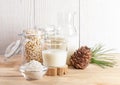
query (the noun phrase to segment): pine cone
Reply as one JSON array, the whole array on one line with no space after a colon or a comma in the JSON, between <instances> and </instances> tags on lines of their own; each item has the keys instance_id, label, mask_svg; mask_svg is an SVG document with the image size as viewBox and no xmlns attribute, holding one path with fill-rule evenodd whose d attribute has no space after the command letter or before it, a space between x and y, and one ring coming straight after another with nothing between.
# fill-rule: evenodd
<instances>
[{"instance_id":1,"label":"pine cone","mask_svg":"<svg viewBox=\"0 0 120 85\"><path fill-rule=\"evenodd\" d=\"M87 47L87 46L83 46L80 48L75 52L74 53L71 57L70 61L72 66L73 66L77 69L83 69L87 67L90 62L91 58L91 52L90 48Z\"/></svg>"}]
</instances>

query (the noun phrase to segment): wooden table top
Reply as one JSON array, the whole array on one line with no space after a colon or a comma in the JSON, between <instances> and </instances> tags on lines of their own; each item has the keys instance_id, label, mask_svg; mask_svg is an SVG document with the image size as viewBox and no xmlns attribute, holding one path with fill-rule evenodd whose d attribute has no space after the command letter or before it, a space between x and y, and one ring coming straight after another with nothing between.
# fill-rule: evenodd
<instances>
[{"instance_id":1,"label":"wooden table top","mask_svg":"<svg viewBox=\"0 0 120 85\"><path fill-rule=\"evenodd\" d=\"M111 68L103 69L95 65L91 65L91 64L84 70L83 70L69 69L67 74L63 76L45 76L41 79L39 80L35 80L29 81L24 78L18 70L18 68L20 65L20 56L15 57L11 59L6 62L1 61L3 60L3 56L0 57L0 85L120 85L120 64L119 66L120 58L119 60L120 54L117 54L115 55L114 56L116 59L118 63L116 64L118 65L113 68Z\"/></svg>"}]
</instances>

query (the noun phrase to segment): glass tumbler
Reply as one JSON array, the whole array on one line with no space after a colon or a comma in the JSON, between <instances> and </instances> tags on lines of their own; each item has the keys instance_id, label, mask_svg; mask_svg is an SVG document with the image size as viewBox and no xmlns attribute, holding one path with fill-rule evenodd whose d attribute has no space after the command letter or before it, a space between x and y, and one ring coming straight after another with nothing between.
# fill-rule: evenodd
<instances>
[{"instance_id":1,"label":"glass tumbler","mask_svg":"<svg viewBox=\"0 0 120 85\"><path fill-rule=\"evenodd\" d=\"M57 35L53 36L55 35L51 36L47 37L48 38L44 40L44 48L42 52L43 61L43 65L50 67L61 67L66 65L67 53L67 42L65 38L61 36L55 36Z\"/></svg>"}]
</instances>

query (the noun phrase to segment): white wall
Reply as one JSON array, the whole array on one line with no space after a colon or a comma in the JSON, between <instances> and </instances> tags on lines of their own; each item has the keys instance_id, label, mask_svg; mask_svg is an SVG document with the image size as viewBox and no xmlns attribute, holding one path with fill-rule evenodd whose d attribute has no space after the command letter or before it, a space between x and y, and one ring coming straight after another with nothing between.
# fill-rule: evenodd
<instances>
[{"instance_id":1,"label":"white wall","mask_svg":"<svg viewBox=\"0 0 120 85\"><path fill-rule=\"evenodd\" d=\"M23 23L22 16L20 16L22 13L20 5L19 0L0 0L0 53L4 53L5 47L13 41L16 40L17 36L17 35L21 29L24 24Z\"/></svg>"},{"instance_id":2,"label":"white wall","mask_svg":"<svg viewBox=\"0 0 120 85\"><path fill-rule=\"evenodd\" d=\"M100 43L104 44L106 48L109 47L107 48L112 48L116 49L115 52L120 53L120 40L119 35L120 37L120 30L119 32L120 28L120 0L80 0L81 4L80 2L80 19L81 17L80 21L80 25L81 31L80 33L81 45L87 45L92 47L93 46Z\"/></svg>"},{"instance_id":3,"label":"white wall","mask_svg":"<svg viewBox=\"0 0 120 85\"><path fill-rule=\"evenodd\" d=\"M24 29L28 28L31 25L27 22L32 19L29 16L29 4L30 0L0 0L0 54L3 54L5 50L6 47L12 42L18 39L18 35L17 34L21 32ZM79 24L78 20L79 14L79 0L36 0L36 26L39 27L45 27L49 25L57 25L57 14L59 13L76 12L75 20L76 28L78 29Z\"/></svg>"}]
</instances>

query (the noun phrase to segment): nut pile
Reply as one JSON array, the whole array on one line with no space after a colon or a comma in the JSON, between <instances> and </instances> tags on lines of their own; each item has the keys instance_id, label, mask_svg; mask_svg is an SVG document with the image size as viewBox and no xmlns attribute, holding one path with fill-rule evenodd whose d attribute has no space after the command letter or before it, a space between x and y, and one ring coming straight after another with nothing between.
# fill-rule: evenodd
<instances>
[{"instance_id":1,"label":"nut pile","mask_svg":"<svg viewBox=\"0 0 120 85\"><path fill-rule=\"evenodd\" d=\"M24 52L25 59L28 63L30 60L34 60L38 61L42 63L42 49L40 41L41 39L40 35L38 35L38 31L34 30L27 30L26 32L25 30L25 35L26 33L25 37L24 50L25 54Z\"/></svg>"}]
</instances>

